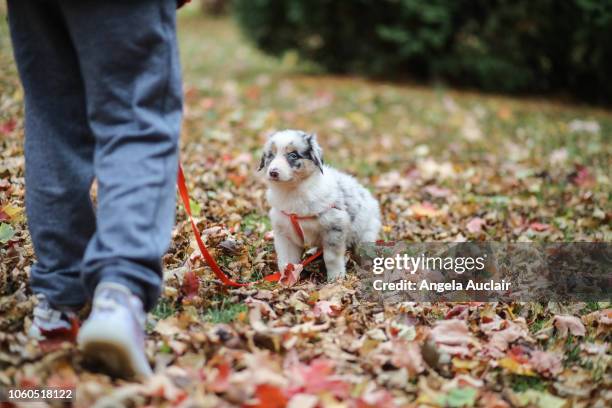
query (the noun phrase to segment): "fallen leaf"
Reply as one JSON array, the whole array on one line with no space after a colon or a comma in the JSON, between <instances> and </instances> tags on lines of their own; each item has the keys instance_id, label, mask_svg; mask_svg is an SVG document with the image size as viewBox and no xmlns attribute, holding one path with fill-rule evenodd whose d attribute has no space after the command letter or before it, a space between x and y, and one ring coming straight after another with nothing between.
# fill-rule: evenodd
<instances>
[{"instance_id":1,"label":"fallen leaf","mask_svg":"<svg viewBox=\"0 0 612 408\"><path fill-rule=\"evenodd\" d=\"M595 179L594 177L586 166L576 165L575 170L571 175L570 173L569 179L572 183L580 187L592 187L595 183Z\"/></svg>"},{"instance_id":2,"label":"fallen leaf","mask_svg":"<svg viewBox=\"0 0 612 408\"><path fill-rule=\"evenodd\" d=\"M537 350L532 352L529 362L536 371L545 376L553 377L561 373L563 368L561 358L556 354L552 352Z\"/></svg>"},{"instance_id":3,"label":"fallen leaf","mask_svg":"<svg viewBox=\"0 0 612 408\"><path fill-rule=\"evenodd\" d=\"M473 217L466 225L466 229L471 233L475 234L479 233L483 231L483 227L486 225L486 221L483 219L479 217Z\"/></svg>"},{"instance_id":4,"label":"fallen leaf","mask_svg":"<svg viewBox=\"0 0 612 408\"><path fill-rule=\"evenodd\" d=\"M465 356L470 354L469 345L477 345L476 340L472 337L465 321L456 319L451 319L449 320L445 320L437 321L430 333L430 338L438 347L440 351L445 352L451 355L461 355Z\"/></svg>"},{"instance_id":5,"label":"fallen leaf","mask_svg":"<svg viewBox=\"0 0 612 408\"><path fill-rule=\"evenodd\" d=\"M413 204L410 208L412 215L418 218L424 218L435 217L439 215L439 211L430 203L426 202L421 203Z\"/></svg>"},{"instance_id":6,"label":"fallen leaf","mask_svg":"<svg viewBox=\"0 0 612 408\"><path fill-rule=\"evenodd\" d=\"M191 268L184 275L182 284L181 288L183 293L187 299L193 298L193 297L198 295L200 284L199 278Z\"/></svg>"},{"instance_id":7,"label":"fallen leaf","mask_svg":"<svg viewBox=\"0 0 612 408\"><path fill-rule=\"evenodd\" d=\"M517 393L516 396L517 402L519 406L524 407L528 405L533 406L540 408L562 408L566 406L566 401L563 399L552 395L547 392L543 391L539 391L532 389L526 391L521 393Z\"/></svg>"},{"instance_id":8,"label":"fallen leaf","mask_svg":"<svg viewBox=\"0 0 612 408\"><path fill-rule=\"evenodd\" d=\"M543 223L537 222L533 222L529 224L529 228L534 231L539 232L547 231L548 230L552 228L551 225Z\"/></svg>"},{"instance_id":9,"label":"fallen leaf","mask_svg":"<svg viewBox=\"0 0 612 408\"><path fill-rule=\"evenodd\" d=\"M397 171L391 171L380 175L376 183L376 187L383 189L389 189L397 187L401 190L408 190L414 183L414 181Z\"/></svg>"},{"instance_id":10,"label":"fallen leaf","mask_svg":"<svg viewBox=\"0 0 612 408\"><path fill-rule=\"evenodd\" d=\"M173 316L168 318L158 321L155 326L154 331L163 336L170 337L175 335L181 332L181 328L179 327L179 323L176 317Z\"/></svg>"},{"instance_id":11,"label":"fallen leaf","mask_svg":"<svg viewBox=\"0 0 612 408\"><path fill-rule=\"evenodd\" d=\"M598 121L590 120L573 119L568 125L570 132L581 132L595 134L599 134L601 127Z\"/></svg>"},{"instance_id":12,"label":"fallen leaf","mask_svg":"<svg viewBox=\"0 0 612 408\"><path fill-rule=\"evenodd\" d=\"M186 399L188 395L185 391L177 387L168 376L160 373L157 373L149 378L143 386L143 393L148 396L162 398L171 401L176 405Z\"/></svg>"},{"instance_id":13,"label":"fallen leaf","mask_svg":"<svg viewBox=\"0 0 612 408\"><path fill-rule=\"evenodd\" d=\"M431 196L435 198L444 198L448 197L451 193L450 189L443 188L433 185L428 185L422 190Z\"/></svg>"},{"instance_id":14,"label":"fallen leaf","mask_svg":"<svg viewBox=\"0 0 612 408\"><path fill-rule=\"evenodd\" d=\"M247 179L245 175L231 174L230 173L227 177L235 186L240 187L246 180Z\"/></svg>"},{"instance_id":15,"label":"fallen leaf","mask_svg":"<svg viewBox=\"0 0 612 408\"><path fill-rule=\"evenodd\" d=\"M521 364L525 364L529 363L529 353L530 351L526 347L518 345L519 346L515 346L511 347L507 354L508 357L512 359Z\"/></svg>"},{"instance_id":16,"label":"fallen leaf","mask_svg":"<svg viewBox=\"0 0 612 408\"><path fill-rule=\"evenodd\" d=\"M234 239L226 239L219 243L218 247L222 248L224 252L231 255L235 255L239 254L242 248L242 243L239 242Z\"/></svg>"},{"instance_id":17,"label":"fallen leaf","mask_svg":"<svg viewBox=\"0 0 612 408\"><path fill-rule=\"evenodd\" d=\"M421 352L420 345L414 341L408 341L396 340L392 342L392 353L391 362L395 367L402 368L406 368L411 376L418 374L424 371L425 367Z\"/></svg>"},{"instance_id":18,"label":"fallen leaf","mask_svg":"<svg viewBox=\"0 0 612 408\"><path fill-rule=\"evenodd\" d=\"M231 365L226 361L215 367L217 371L213 381L210 384L209 389L213 392L219 393L227 390L230 386L229 380L231 372Z\"/></svg>"},{"instance_id":19,"label":"fallen leaf","mask_svg":"<svg viewBox=\"0 0 612 408\"><path fill-rule=\"evenodd\" d=\"M201 208L200 204L196 201L192 199L189 200L191 211L193 216L196 217L200 216L201 212Z\"/></svg>"},{"instance_id":20,"label":"fallen leaf","mask_svg":"<svg viewBox=\"0 0 612 408\"><path fill-rule=\"evenodd\" d=\"M0 124L0 133L7 136L11 133L16 129L16 123L15 119L10 119Z\"/></svg>"},{"instance_id":21,"label":"fallen leaf","mask_svg":"<svg viewBox=\"0 0 612 408\"><path fill-rule=\"evenodd\" d=\"M511 108L506 105L504 105L499 108L497 112L497 115L501 120L506 121L511 120L513 117L513 113Z\"/></svg>"},{"instance_id":22,"label":"fallen leaf","mask_svg":"<svg viewBox=\"0 0 612 408\"><path fill-rule=\"evenodd\" d=\"M452 407L470 407L474 406L478 392L476 389L469 387L465 387L463 388L456 388L451 390L446 394L439 399L438 402L441 406Z\"/></svg>"},{"instance_id":23,"label":"fallen leaf","mask_svg":"<svg viewBox=\"0 0 612 408\"><path fill-rule=\"evenodd\" d=\"M265 384L261 384L256 387L255 396L257 400L257 403L248 405L249 407L258 408L286 408L288 400L280 388L272 385Z\"/></svg>"},{"instance_id":24,"label":"fallen leaf","mask_svg":"<svg viewBox=\"0 0 612 408\"><path fill-rule=\"evenodd\" d=\"M336 304L325 300L321 300L316 302L313 308L313 312L316 317L319 317L323 315L330 316L336 316L339 312L341 308L340 306Z\"/></svg>"},{"instance_id":25,"label":"fallen leaf","mask_svg":"<svg viewBox=\"0 0 612 408\"><path fill-rule=\"evenodd\" d=\"M508 345L520 338L526 337L528 333L521 327L517 324L508 321L508 327L502 330L492 332L488 345L500 351L505 351L510 346Z\"/></svg>"},{"instance_id":26,"label":"fallen leaf","mask_svg":"<svg viewBox=\"0 0 612 408\"><path fill-rule=\"evenodd\" d=\"M15 231L11 225L4 223L0 223L0 243L4 244L6 243L14 237L15 233Z\"/></svg>"},{"instance_id":27,"label":"fallen leaf","mask_svg":"<svg viewBox=\"0 0 612 408\"><path fill-rule=\"evenodd\" d=\"M480 406L488 408L510 408L510 404L509 404L500 396L493 392L484 392L482 396L481 396L479 400Z\"/></svg>"},{"instance_id":28,"label":"fallen leaf","mask_svg":"<svg viewBox=\"0 0 612 408\"><path fill-rule=\"evenodd\" d=\"M319 402L319 398L317 396L306 394L298 393L291 398L288 403L287 408L315 408Z\"/></svg>"},{"instance_id":29,"label":"fallen leaf","mask_svg":"<svg viewBox=\"0 0 612 408\"><path fill-rule=\"evenodd\" d=\"M568 336L568 332L575 336L585 336L586 332L585 326L579 318L574 316L566 315L556 315L554 318L554 327L558 330L559 336L563 338Z\"/></svg>"},{"instance_id":30,"label":"fallen leaf","mask_svg":"<svg viewBox=\"0 0 612 408\"><path fill-rule=\"evenodd\" d=\"M313 394L317 394L321 392L329 392L337 398L346 399L350 390L349 384L335 377L333 372L334 364L331 360L323 359L316 359L309 364L305 364L298 362L294 363L286 370L293 385L288 390L288 395L292 396L299 393Z\"/></svg>"},{"instance_id":31,"label":"fallen leaf","mask_svg":"<svg viewBox=\"0 0 612 408\"><path fill-rule=\"evenodd\" d=\"M281 273L281 277L279 282L287 286L292 286L298 282L301 273L303 269L303 265L299 263L295 264L289 263Z\"/></svg>"},{"instance_id":32,"label":"fallen leaf","mask_svg":"<svg viewBox=\"0 0 612 408\"><path fill-rule=\"evenodd\" d=\"M496 362L500 367L504 368L513 374L527 376L536 376L530 365L522 363L510 357L505 357Z\"/></svg>"}]
</instances>

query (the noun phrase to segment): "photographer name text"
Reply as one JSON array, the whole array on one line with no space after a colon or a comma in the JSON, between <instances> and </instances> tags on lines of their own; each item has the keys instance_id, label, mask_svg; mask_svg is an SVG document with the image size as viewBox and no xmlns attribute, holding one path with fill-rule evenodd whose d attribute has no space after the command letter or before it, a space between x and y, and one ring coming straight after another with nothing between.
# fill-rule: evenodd
<instances>
[{"instance_id":1,"label":"photographer name text","mask_svg":"<svg viewBox=\"0 0 612 408\"><path fill-rule=\"evenodd\" d=\"M504 281L503 279L499 282L492 280L484 282L469 280L466 283L453 280L449 282L434 282L423 280L418 282L406 280L402 280L391 282L386 282L381 279L373 280L373 289L377 291L434 291L439 293L459 291L508 291L512 283Z\"/></svg>"}]
</instances>

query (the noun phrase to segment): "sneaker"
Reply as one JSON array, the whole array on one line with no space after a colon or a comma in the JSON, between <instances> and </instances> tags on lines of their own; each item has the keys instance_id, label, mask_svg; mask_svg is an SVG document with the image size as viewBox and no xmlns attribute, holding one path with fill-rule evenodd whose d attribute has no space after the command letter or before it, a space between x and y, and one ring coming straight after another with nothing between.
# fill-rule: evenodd
<instances>
[{"instance_id":1,"label":"sneaker","mask_svg":"<svg viewBox=\"0 0 612 408\"><path fill-rule=\"evenodd\" d=\"M141 300L132 294L129 289L118 283L102 282L96 289L93 301L91 314L80 329L77 340L86 360L112 375L123 378L146 378L153 374L144 351L144 328L146 317Z\"/></svg>"},{"instance_id":2,"label":"sneaker","mask_svg":"<svg viewBox=\"0 0 612 408\"><path fill-rule=\"evenodd\" d=\"M78 319L75 312L69 308L55 308L49 303L45 295L41 294L36 294L37 304L33 311L33 321L28 332L29 337L40 341L53 338L56 339L64 339L70 341L75 341L77 336L78 328Z\"/></svg>"}]
</instances>

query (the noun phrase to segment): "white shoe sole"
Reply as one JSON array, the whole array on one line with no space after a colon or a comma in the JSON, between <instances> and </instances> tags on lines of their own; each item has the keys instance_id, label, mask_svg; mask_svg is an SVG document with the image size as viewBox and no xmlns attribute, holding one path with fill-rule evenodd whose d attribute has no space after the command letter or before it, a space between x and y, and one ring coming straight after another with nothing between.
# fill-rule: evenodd
<instances>
[{"instance_id":1,"label":"white shoe sole","mask_svg":"<svg viewBox=\"0 0 612 408\"><path fill-rule=\"evenodd\" d=\"M152 375L152 371L144 353L143 346L136 344L135 339L130 336L131 329L107 320L96 319L92 321L86 321L79 331L77 341L86 361L95 367L116 377L145 379Z\"/></svg>"}]
</instances>

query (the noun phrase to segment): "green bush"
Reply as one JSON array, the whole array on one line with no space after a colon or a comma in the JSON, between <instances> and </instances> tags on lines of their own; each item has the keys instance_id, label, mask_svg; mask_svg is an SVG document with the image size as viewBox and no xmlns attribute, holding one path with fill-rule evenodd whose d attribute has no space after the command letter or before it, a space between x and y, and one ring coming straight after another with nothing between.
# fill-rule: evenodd
<instances>
[{"instance_id":1,"label":"green bush","mask_svg":"<svg viewBox=\"0 0 612 408\"><path fill-rule=\"evenodd\" d=\"M611 100L612 88L606 74L612 71L612 0L323 0L234 0L234 13L246 36L268 53L279 55L289 50L295 50L304 58L314 61L331 72L355 72L371 75L402 78L406 76L447 79L454 83L479 87L486 90L512 92L534 92L567 90L580 97L599 102Z\"/></svg>"}]
</instances>

